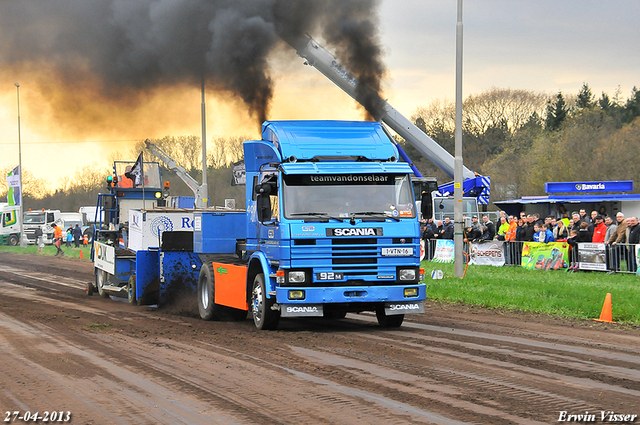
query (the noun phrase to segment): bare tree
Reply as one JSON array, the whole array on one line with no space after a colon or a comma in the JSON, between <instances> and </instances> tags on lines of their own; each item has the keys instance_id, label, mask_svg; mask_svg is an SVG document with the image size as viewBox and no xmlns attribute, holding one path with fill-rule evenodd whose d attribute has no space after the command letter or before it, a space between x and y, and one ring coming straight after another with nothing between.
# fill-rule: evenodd
<instances>
[{"instance_id":1,"label":"bare tree","mask_svg":"<svg viewBox=\"0 0 640 425\"><path fill-rule=\"evenodd\" d=\"M29 196L35 198L41 198L47 195L51 191L45 179L36 178L30 171L25 169L22 174L23 196ZM0 170L0 197L6 197L8 189L6 178L8 172L15 168L12 166L6 166Z\"/></svg>"},{"instance_id":2,"label":"bare tree","mask_svg":"<svg viewBox=\"0 0 640 425\"><path fill-rule=\"evenodd\" d=\"M425 132L430 135L439 131L447 131L453 133L455 129L455 105L454 101L449 99L443 100L436 99L430 103L427 107L418 107L411 117L411 121L413 122Z\"/></svg>"},{"instance_id":3,"label":"bare tree","mask_svg":"<svg viewBox=\"0 0 640 425\"><path fill-rule=\"evenodd\" d=\"M202 169L202 149L201 138L196 136L191 135L189 136L165 136L160 139L150 139L149 141L157 146L173 159L178 164L183 167L189 172ZM137 143L132 152L132 157L136 159L140 152L144 151L149 155L145 157L149 159L156 157L145 149L144 141Z\"/></svg>"},{"instance_id":4,"label":"bare tree","mask_svg":"<svg viewBox=\"0 0 640 425\"><path fill-rule=\"evenodd\" d=\"M207 161L209 166L215 169L224 167L243 158L243 141L249 139L245 137L231 137L229 138L217 138L212 141L208 150Z\"/></svg>"},{"instance_id":5,"label":"bare tree","mask_svg":"<svg viewBox=\"0 0 640 425\"><path fill-rule=\"evenodd\" d=\"M542 115L548 98L546 94L525 90L492 87L492 88L477 95L470 95L463 103L463 113L466 130L473 134L484 134L490 127L499 127L505 125L509 132L512 133L524 125L534 113Z\"/></svg>"}]
</instances>

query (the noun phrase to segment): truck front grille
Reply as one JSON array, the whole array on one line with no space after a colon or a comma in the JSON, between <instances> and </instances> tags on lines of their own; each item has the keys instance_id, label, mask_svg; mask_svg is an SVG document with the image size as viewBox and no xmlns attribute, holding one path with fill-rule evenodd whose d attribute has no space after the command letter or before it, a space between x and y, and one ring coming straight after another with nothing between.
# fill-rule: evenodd
<instances>
[{"instance_id":1,"label":"truck front grille","mask_svg":"<svg viewBox=\"0 0 640 425\"><path fill-rule=\"evenodd\" d=\"M407 257L381 257L380 254L383 247L397 247L400 241L409 244L418 243L411 238L396 239L388 238L324 238L320 239L294 239L291 248L291 269L312 269L314 274L321 272L342 272L346 281L362 284L388 284L389 280L378 279L379 276L395 276L397 266L407 263ZM327 281L315 282L315 285L327 285Z\"/></svg>"}]
</instances>

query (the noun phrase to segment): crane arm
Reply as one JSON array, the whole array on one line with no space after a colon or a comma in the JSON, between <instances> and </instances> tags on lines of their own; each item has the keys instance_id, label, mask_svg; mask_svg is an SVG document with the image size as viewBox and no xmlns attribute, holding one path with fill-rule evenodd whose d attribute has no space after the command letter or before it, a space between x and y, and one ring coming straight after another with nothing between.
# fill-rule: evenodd
<instances>
[{"instance_id":1,"label":"crane arm","mask_svg":"<svg viewBox=\"0 0 640 425\"><path fill-rule=\"evenodd\" d=\"M201 187L195 179L188 174L184 168L180 166L167 154L160 148L147 140L145 143L147 149L165 163L169 169L173 170L193 192L196 198L196 204L197 206Z\"/></svg>"},{"instance_id":2,"label":"crane arm","mask_svg":"<svg viewBox=\"0 0 640 425\"><path fill-rule=\"evenodd\" d=\"M422 131L413 123L375 93L369 93L370 96L376 96L377 100L372 103L381 105L382 113L378 119L390 127L410 144L453 179L455 158L439 144ZM358 81L347 69L343 67L335 57L309 36L291 40L285 40L296 50L298 55L304 59L306 65L312 66L358 102L357 89ZM480 203L488 203L490 191L490 182L489 177L482 177L463 166L463 179L468 182L470 192L476 194Z\"/></svg>"}]
</instances>

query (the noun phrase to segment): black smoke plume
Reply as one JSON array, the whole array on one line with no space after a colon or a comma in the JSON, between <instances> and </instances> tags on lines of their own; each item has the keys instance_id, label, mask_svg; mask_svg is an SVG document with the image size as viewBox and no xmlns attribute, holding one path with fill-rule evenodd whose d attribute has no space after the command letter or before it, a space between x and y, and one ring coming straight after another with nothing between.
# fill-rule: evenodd
<instances>
[{"instance_id":1,"label":"black smoke plume","mask_svg":"<svg viewBox=\"0 0 640 425\"><path fill-rule=\"evenodd\" d=\"M0 0L0 67L18 69L27 65L32 70L40 65L56 75L59 92L71 92L83 88L77 84L90 74L100 96L124 107L130 106L134 95L149 89L184 84L199 86L203 75L209 87L239 97L247 106L250 112L260 123L268 117L269 105L273 95L272 83L267 58L284 38L321 34L343 64L377 96L384 71L377 32L377 0ZM50 101L62 104L71 99L59 95ZM367 110L375 117L376 105L365 102ZM368 91L363 89L363 99Z\"/></svg>"}]
</instances>

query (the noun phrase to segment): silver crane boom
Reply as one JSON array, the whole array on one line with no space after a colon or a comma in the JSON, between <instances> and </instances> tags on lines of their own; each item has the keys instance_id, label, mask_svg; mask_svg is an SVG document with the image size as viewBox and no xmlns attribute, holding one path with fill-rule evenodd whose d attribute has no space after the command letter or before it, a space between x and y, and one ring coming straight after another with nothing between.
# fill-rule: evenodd
<instances>
[{"instance_id":1,"label":"silver crane boom","mask_svg":"<svg viewBox=\"0 0 640 425\"><path fill-rule=\"evenodd\" d=\"M379 119L391 128L453 179L454 173L454 157L441 146L417 127L408 119L401 114L387 102L374 93L379 99L378 104L382 105L382 115ZM312 66L357 101L362 103L356 94L357 80L348 70L344 68L334 56L310 37L299 39L290 43L296 50L298 55L306 60L306 64ZM463 179L474 179L477 174L463 166Z\"/></svg>"},{"instance_id":2,"label":"silver crane boom","mask_svg":"<svg viewBox=\"0 0 640 425\"><path fill-rule=\"evenodd\" d=\"M180 166L167 154L160 148L146 139L145 144L147 149L163 161L169 169L174 170L176 173L193 192L195 197L195 208L202 208L207 206L203 199L206 197L206 191L203 191L203 185L199 185L197 181L187 173L184 167Z\"/></svg>"}]
</instances>

